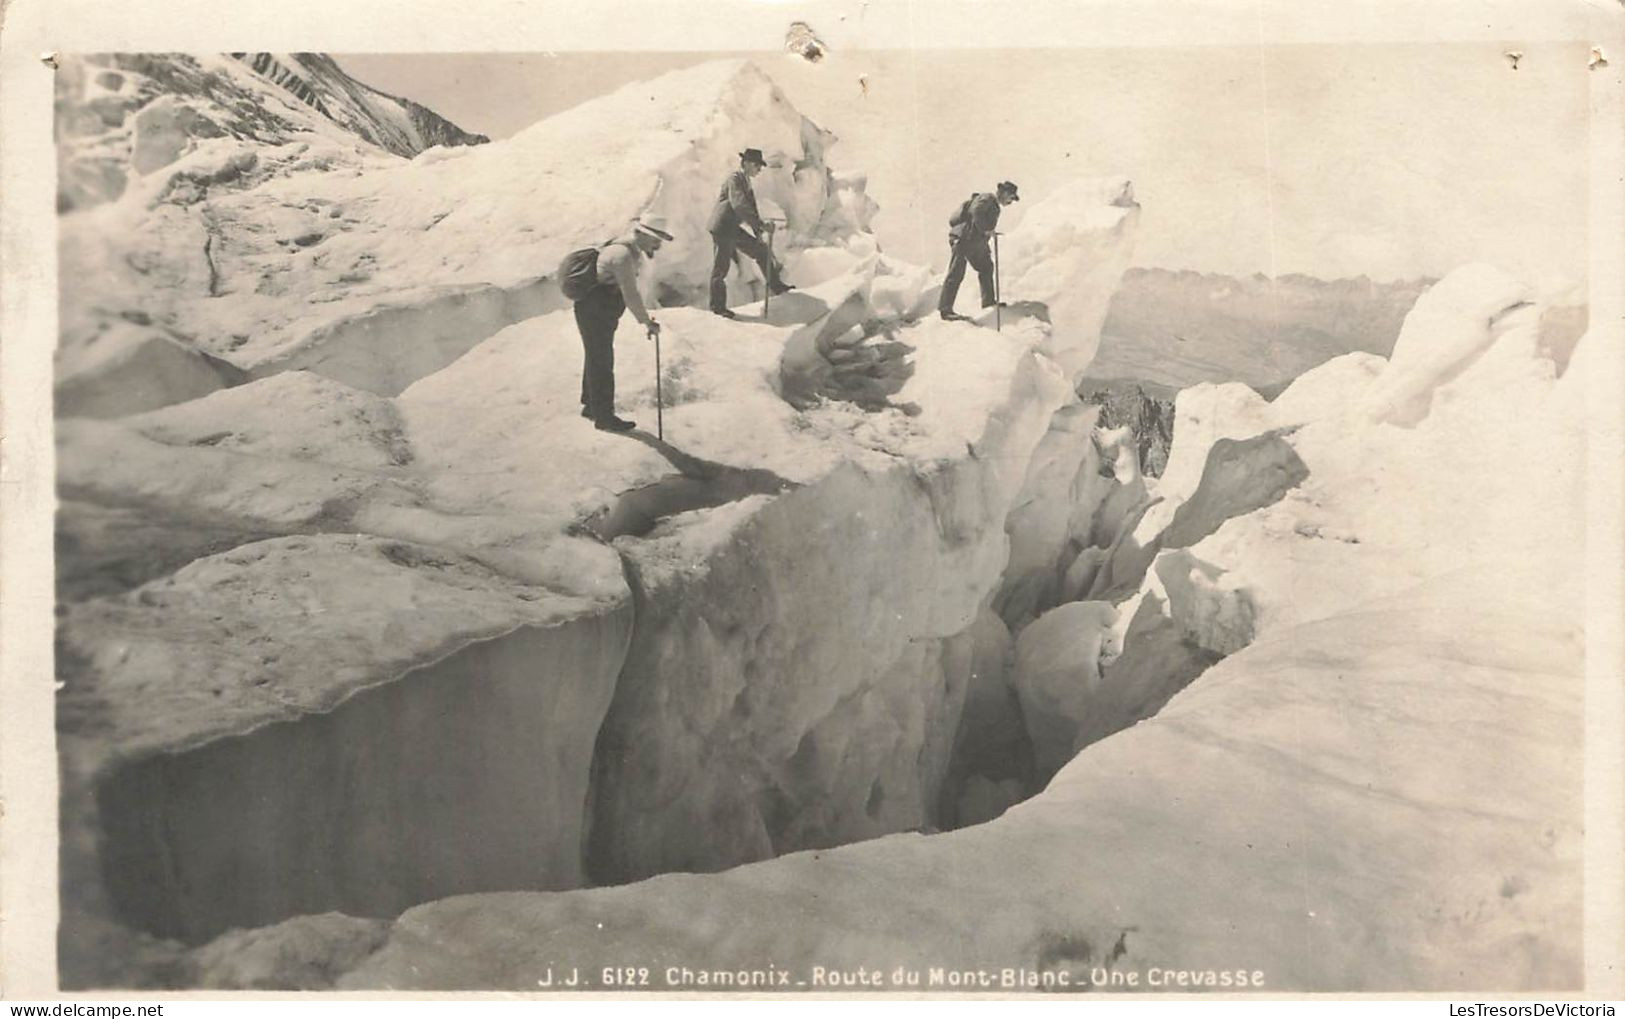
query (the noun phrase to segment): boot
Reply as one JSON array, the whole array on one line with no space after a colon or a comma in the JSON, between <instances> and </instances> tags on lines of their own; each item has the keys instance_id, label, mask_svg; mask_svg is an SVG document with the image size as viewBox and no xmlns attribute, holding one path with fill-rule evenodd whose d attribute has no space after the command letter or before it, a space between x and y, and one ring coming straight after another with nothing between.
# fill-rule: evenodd
<instances>
[{"instance_id":1,"label":"boot","mask_svg":"<svg viewBox=\"0 0 1625 1019\"><path fill-rule=\"evenodd\" d=\"M737 319L737 314L726 308L711 309L712 313L726 319Z\"/></svg>"},{"instance_id":2,"label":"boot","mask_svg":"<svg viewBox=\"0 0 1625 1019\"><path fill-rule=\"evenodd\" d=\"M782 278L783 266L776 264L772 266L772 271L767 283L769 293L776 296L795 289L792 285L785 283Z\"/></svg>"},{"instance_id":3,"label":"boot","mask_svg":"<svg viewBox=\"0 0 1625 1019\"><path fill-rule=\"evenodd\" d=\"M951 310L944 309L939 311L940 316L943 321L967 321L969 317L957 313Z\"/></svg>"},{"instance_id":4,"label":"boot","mask_svg":"<svg viewBox=\"0 0 1625 1019\"><path fill-rule=\"evenodd\" d=\"M595 420L594 424L596 429L604 431L620 433L629 431L635 428L636 424L632 420L622 419L612 414L608 417Z\"/></svg>"}]
</instances>

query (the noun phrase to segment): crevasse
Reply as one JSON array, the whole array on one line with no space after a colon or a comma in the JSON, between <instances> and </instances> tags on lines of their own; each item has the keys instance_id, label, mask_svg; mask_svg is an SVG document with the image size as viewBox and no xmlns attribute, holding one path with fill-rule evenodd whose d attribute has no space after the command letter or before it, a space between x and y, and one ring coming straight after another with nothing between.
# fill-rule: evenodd
<instances>
[{"instance_id":1,"label":"crevasse","mask_svg":"<svg viewBox=\"0 0 1625 1019\"><path fill-rule=\"evenodd\" d=\"M1007 272L1031 300L1007 313L1004 330L912 320L934 300L927 275L875 252L860 178L830 174L822 159L828 137L794 112L759 71L691 72L721 89L721 117L683 108L695 137L648 154L658 171L622 208L578 211L616 222L638 203L692 216L745 140L776 143L783 170L762 188L790 220L785 253L808 286L756 320L725 324L691 309L668 308L664 392L671 443L604 445L575 418L575 380L541 354L574 345L570 314L521 300L462 321L446 298L380 313L406 317L359 346L341 337L293 348L310 363L150 413L62 428L65 491L73 496L76 555L131 564L127 591L73 605L64 618L64 973L94 984L106 925L190 943L327 910L372 918L459 893L619 883L674 870L716 870L797 850L977 821L1037 788L1035 701L1011 724L1010 634L1067 597L1057 582L1079 547L1119 534L1125 481L1108 480L1073 382L1092 355L1114 283L1129 259L1136 208L1123 182L1081 183L1034 207L1007 240ZM685 472L683 457L786 483L620 534L612 551L580 528L621 494ZM397 173L412 186L379 223L378 265L405 257L384 227L422 218L422 173L453 181L505 155L498 146ZM98 514L143 514L159 547L178 541L193 561L124 548ZM700 285L706 251L676 244L651 289L680 296ZM408 349L384 382L341 369L386 333ZM624 398L646 421L653 397L647 347L623 362ZM861 410L828 388L879 363L894 366ZM480 343L457 358L432 311ZM513 145L538 152L581 116ZM206 324L211 308L179 302L174 319ZM1013 758L1020 774L986 773Z\"/></svg>"}]
</instances>

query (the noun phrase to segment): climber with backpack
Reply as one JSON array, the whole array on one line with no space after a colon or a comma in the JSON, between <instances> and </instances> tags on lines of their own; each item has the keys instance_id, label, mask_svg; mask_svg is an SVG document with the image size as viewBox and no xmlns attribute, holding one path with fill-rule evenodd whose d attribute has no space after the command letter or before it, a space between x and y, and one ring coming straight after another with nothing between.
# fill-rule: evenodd
<instances>
[{"instance_id":1,"label":"climber with backpack","mask_svg":"<svg viewBox=\"0 0 1625 1019\"><path fill-rule=\"evenodd\" d=\"M946 321L964 320L968 317L954 312L954 303L968 263L978 271L982 308L1002 307L997 290L993 260L988 241L994 236L1002 207L1019 200L1016 183L1005 181L998 184L994 194L974 193L960 205L950 220L950 261L939 301L939 314Z\"/></svg>"},{"instance_id":2,"label":"climber with backpack","mask_svg":"<svg viewBox=\"0 0 1625 1019\"><path fill-rule=\"evenodd\" d=\"M658 339L660 326L645 308L638 287L638 268L643 257L653 257L663 242L673 240L662 217L645 215L633 223L627 234L602 246L579 249L568 254L559 267L558 278L563 295L574 302L574 311L584 350L581 416L591 419L598 430L624 432L636 427L635 422L615 416L614 337L621 315L628 309L645 328L649 339Z\"/></svg>"}]
</instances>

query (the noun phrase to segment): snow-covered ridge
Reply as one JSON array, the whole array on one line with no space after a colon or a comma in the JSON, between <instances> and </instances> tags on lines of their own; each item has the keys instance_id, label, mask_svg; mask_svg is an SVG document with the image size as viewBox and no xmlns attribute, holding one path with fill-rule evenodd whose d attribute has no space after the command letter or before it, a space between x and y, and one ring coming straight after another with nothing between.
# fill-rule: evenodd
<instances>
[{"instance_id":1,"label":"snow-covered ridge","mask_svg":"<svg viewBox=\"0 0 1625 1019\"><path fill-rule=\"evenodd\" d=\"M644 211L666 215L676 237L656 264L648 289L661 304L695 302L708 274L711 248L703 225L720 182L746 145L764 148L773 164L756 183L762 203L781 209L789 224L779 235L780 254L793 260L802 247L837 248L865 229L871 210L861 177L833 175L822 158L830 136L797 113L763 72L747 62L727 61L675 72L652 83L636 83L496 144L430 151L409 162L372 159L309 142L247 148L219 139L164 170L120 203L63 219L64 309L58 376L63 385L98 394L106 366L173 354L173 344L220 360L251 377L304 368L370 391L393 395L508 324L564 305L551 278L561 257L572 248L608 240ZM144 405L69 404L64 413L97 416L153 407L200 395L196 386L147 394ZM238 164L250 159L251 186L244 187Z\"/></svg>"}]
</instances>

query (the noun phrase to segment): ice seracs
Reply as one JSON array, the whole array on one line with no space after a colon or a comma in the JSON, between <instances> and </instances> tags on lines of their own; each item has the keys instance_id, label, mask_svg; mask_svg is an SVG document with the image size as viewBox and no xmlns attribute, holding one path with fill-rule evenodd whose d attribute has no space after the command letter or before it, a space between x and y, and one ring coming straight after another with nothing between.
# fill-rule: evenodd
<instances>
[{"instance_id":1,"label":"ice seracs","mask_svg":"<svg viewBox=\"0 0 1625 1019\"><path fill-rule=\"evenodd\" d=\"M1041 349L1071 378L1078 379L1093 358L1113 292L1131 254L1131 239L1139 208L1128 180L1089 180L1072 182L1023 210L1018 221L1000 239L1001 296L1009 302L1036 302L1043 305L1052 328Z\"/></svg>"},{"instance_id":2,"label":"ice seracs","mask_svg":"<svg viewBox=\"0 0 1625 1019\"><path fill-rule=\"evenodd\" d=\"M1368 397L1367 412L1375 420L1410 426L1426 417L1435 391L1467 368L1510 329L1535 327L1540 313L1529 300L1531 289L1489 265L1472 265L1456 271L1421 296L1407 318L1381 380Z\"/></svg>"},{"instance_id":3,"label":"ice seracs","mask_svg":"<svg viewBox=\"0 0 1625 1019\"><path fill-rule=\"evenodd\" d=\"M654 83L637 83L494 144L458 149L437 148L408 162L367 146L337 144L338 126L316 115L324 133L290 130L255 148L236 138L206 139L179 161L143 176L120 201L63 219L64 319L58 378L75 379L101 372L95 352L111 322L139 315L157 332L221 360L254 378L303 368L385 396L398 393L509 324L564 306L550 275L566 251L613 237L641 212L664 214L677 238L655 266L647 288L660 303L703 289L711 260L703 216L738 149L754 143L772 162L756 186L790 221L778 239L783 256L805 247L838 244L867 226L862 176L833 177L822 157L831 137L796 112L762 71L743 61L723 61L675 72ZM246 154L255 157L253 174L221 175ZM154 392L140 409L158 406L175 394Z\"/></svg>"}]
</instances>

